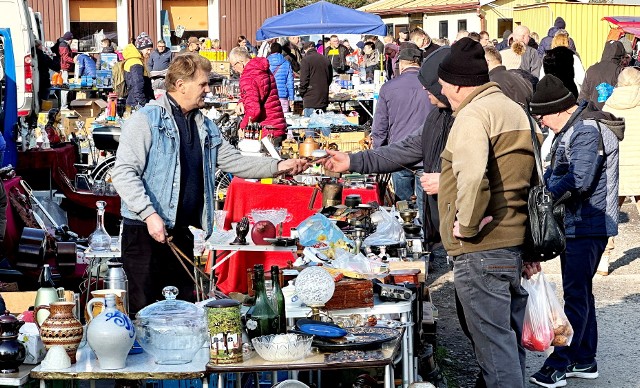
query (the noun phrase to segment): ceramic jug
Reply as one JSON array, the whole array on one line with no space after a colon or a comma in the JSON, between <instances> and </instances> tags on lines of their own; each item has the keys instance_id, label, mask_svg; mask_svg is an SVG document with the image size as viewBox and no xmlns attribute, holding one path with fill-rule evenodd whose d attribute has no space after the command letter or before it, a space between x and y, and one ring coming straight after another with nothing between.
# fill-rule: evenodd
<instances>
[{"instance_id":1,"label":"ceramic jug","mask_svg":"<svg viewBox=\"0 0 640 388\"><path fill-rule=\"evenodd\" d=\"M63 345L71 360L72 365L76 362L76 352L83 336L83 325L74 317L73 310L75 303L71 302L56 302L46 306L36 306L35 313L42 309L50 310L50 314L46 320L40 325L35 321L39 329L41 338L47 350L56 345Z\"/></svg>"},{"instance_id":2,"label":"ceramic jug","mask_svg":"<svg viewBox=\"0 0 640 388\"><path fill-rule=\"evenodd\" d=\"M313 151L319 149L320 145L316 142L314 138L308 135L302 144L300 144L298 149L300 158L301 157L311 157Z\"/></svg>"},{"instance_id":3,"label":"ceramic jug","mask_svg":"<svg viewBox=\"0 0 640 388\"><path fill-rule=\"evenodd\" d=\"M87 312L92 318L87 329L87 342L97 356L100 368L108 370L119 369L125 368L127 355L131 349L135 339L135 329L133 324L128 316L116 308L116 295L112 294L108 294L103 298L93 298L91 302L97 299L102 299L102 302L105 307L100 314L94 317L92 303L87 304Z\"/></svg>"},{"instance_id":4,"label":"ceramic jug","mask_svg":"<svg viewBox=\"0 0 640 388\"><path fill-rule=\"evenodd\" d=\"M23 344L17 340L20 327L25 323L22 321L17 319L6 310L4 314L0 316L0 373L17 373L20 365L24 362L26 355L26 350Z\"/></svg>"}]
</instances>

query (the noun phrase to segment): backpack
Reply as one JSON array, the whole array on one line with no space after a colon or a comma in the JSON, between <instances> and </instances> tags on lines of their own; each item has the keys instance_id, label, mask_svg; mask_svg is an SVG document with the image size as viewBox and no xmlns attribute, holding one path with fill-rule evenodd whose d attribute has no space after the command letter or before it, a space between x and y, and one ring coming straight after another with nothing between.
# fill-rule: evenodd
<instances>
[{"instance_id":1,"label":"backpack","mask_svg":"<svg viewBox=\"0 0 640 388\"><path fill-rule=\"evenodd\" d=\"M124 66L127 60L118 62L113 66L112 71L112 79L113 91L117 94L119 98L125 98L128 94L127 86L125 80L125 74Z\"/></svg>"}]
</instances>

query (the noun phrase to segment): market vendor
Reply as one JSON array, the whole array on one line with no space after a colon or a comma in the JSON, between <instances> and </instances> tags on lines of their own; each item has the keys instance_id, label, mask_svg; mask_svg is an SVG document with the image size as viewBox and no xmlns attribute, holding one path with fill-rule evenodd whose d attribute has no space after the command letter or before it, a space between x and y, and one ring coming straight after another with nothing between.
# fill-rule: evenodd
<instances>
[{"instance_id":1,"label":"market vendor","mask_svg":"<svg viewBox=\"0 0 640 388\"><path fill-rule=\"evenodd\" d=\"M204 229L208 235L212 233L215 174L215 167L241 177L269 177L278 171L292 169L292 175L307 169L306 161L298 159L280 161L268 158L243 156L223 138L215 124L199 111L204 105L204 97L210 90L207 79L212 65L206 58L193 54L177 56L169 67L166 77L167 93L133 114L123 125L121 139L112 173L113 183L122 200L123 229L122 234L122 257L129 284L130 314L134 314L145 306L161 298L161 291L164 286L173 285L180 289L179 299L194 300L194 286L188 275L165 242L170 235L177 247L189 256L194 248L189 225Z\"/></svg>"}]
</instances>

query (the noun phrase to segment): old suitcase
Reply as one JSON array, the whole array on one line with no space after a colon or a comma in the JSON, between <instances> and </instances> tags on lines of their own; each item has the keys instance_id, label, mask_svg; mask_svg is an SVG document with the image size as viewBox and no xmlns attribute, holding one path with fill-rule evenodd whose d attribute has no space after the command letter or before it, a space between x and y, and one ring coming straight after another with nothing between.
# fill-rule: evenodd
<instances>
[{"instance_id":1,"label":"old suitcase","mask_svg":"<svg viewBox=\"0 0 640 388\"><path fill-rule=\"evenodd\" d=\"M359 280L345 278L335 283L335 290L331 299L327 302L325 307L329 310L334 310L367 307L373 307L373 283L369 280Z\"/></svg>"}]
</instances>

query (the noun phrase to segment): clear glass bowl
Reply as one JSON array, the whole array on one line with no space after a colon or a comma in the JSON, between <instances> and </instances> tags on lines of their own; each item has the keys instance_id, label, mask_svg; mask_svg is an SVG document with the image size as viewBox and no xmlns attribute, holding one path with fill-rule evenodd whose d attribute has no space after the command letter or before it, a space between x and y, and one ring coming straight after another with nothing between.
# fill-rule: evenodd
<instances>
[{"instance_id":1,"label":"clear glass bowl","mask_svg":"<svg viewBox=\"0 0 640 388\"><path fill-rule=\"evenodd\" d=\"M292 219L292 215L288 211L288 209L284 208L275 208L273 209L255 209L251 210L249 217L252 222L256 222L264 220L272 222L275 226L281 223L290 221Z\"/></svg>"},{"instance_id":2,"label":"clear glass bowl","mask_svg":"<svg viewBox=\"0 0 640 388\"><path fill-rule=\"evenodd\" d=\"M310 351L311 345L313 340L313 336L294 334L280 334L274 335L272 334L252 339L252 344L259 355L266 361L281 362L286 362L299 360L304 358Z\"/></svg>"}]
</instances>

